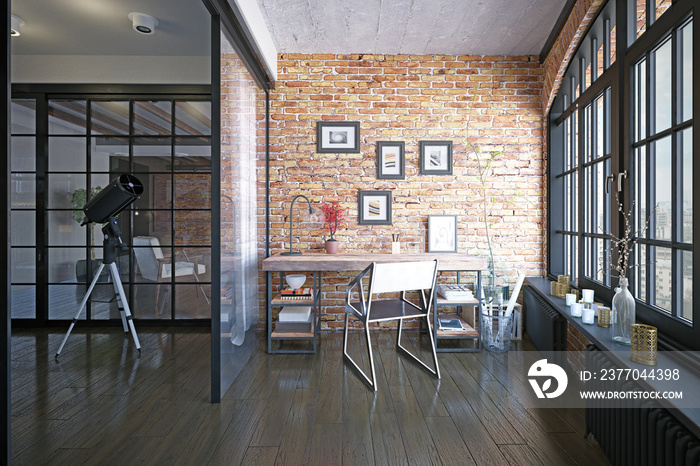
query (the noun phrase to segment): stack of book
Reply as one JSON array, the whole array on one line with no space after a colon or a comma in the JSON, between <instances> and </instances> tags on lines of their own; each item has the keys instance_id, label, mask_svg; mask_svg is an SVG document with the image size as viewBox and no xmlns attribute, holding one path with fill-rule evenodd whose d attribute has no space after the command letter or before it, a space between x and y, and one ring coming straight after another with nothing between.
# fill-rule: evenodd
<instances>
[{"instance_id":1,"label":"stack of book","mask_svg":"<svg viewBox=\"0 0 700 466\"><path fill-rule=\"evenodd\" d=\"M456 318L439 318L438 323L439 329L445 331L463 331L464 329L462 325L460 320Z\"/></svg>"},{"instance_id":2,"label":"stack of book","mask_svg":"<svg viewBox=\"0 0 700 466\"><path fill-rule=\"evenodd\" d=\"M459 284L440 284L437 288L438 294L448 300L470 300L474 299L473 293L471 289L469 289L467 285Z\"/></svg>"},{"instance_id":3,"label":"stack of book","mask_svg":"<svg viewBox=\"0 0 700 466\"><path fill-rule=\"evenodd\" d=\"M312 287L303 287L295 290L289 289L285 289L281 290L280 295L281 299L286 300L299 300L310 299L312 296Z\"/></svg>"}]
</instances>

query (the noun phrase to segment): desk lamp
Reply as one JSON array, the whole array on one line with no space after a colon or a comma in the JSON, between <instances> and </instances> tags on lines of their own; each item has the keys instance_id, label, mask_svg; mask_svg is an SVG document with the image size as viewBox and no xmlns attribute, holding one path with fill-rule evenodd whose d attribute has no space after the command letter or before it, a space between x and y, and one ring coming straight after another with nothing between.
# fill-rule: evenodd
<instances>
[{"instance_id":1,"label":"desk lamp","mask_svg":"<svg viewBox=\"0 0 700 466\"><path fill-rule=\"evenodd\" d=\"M290 234L289 243L290 251L281 253L281 255L302 255L301 251L294 251L292 247L293 231L293 210L294 202L299 198L303 198L307 203L309 207L309 213L313 215L313 211L309 200L306 196L302 195L298 195L293 198L290 209L290 228L289 226Z\"/></svg>"}]
</instances>

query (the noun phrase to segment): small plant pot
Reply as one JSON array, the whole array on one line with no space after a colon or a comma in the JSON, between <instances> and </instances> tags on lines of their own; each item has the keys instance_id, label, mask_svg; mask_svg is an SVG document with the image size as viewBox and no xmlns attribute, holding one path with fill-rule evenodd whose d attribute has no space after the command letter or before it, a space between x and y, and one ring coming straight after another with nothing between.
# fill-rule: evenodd
<instances>
[{"instance_id":1,"label":"small plant pot","mask_svg":"<svg viewBox=\"0 0 700 466\"><path fill-rule=\"evenodd\" d=\"M327 253L330 254L336 254L338 251L338 241L334 239L330 239L325 242L325 248Z\"/></svg>"}]
</instances>

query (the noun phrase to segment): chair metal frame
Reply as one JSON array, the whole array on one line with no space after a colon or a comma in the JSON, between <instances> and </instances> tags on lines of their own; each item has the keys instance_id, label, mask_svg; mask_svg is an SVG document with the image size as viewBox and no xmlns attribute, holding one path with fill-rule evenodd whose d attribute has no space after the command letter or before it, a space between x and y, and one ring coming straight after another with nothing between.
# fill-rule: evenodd
<instances>
[{"instance_id":1,"label":"chair metal frame","mask_svg":"<svg viewBox=\"0 0 700 466\"><path fill-rule=\"evenodd\" d=\"M434 300L434 296L438 267L438 260L422 262L434 262L434 267L428 297L425 289L412 290L412 289L394 290L401 293L400 299L373 299L375 293L375 270L378 263L372 263L351 281L346 289L343 347L343 356L359 373L367 385L375 391L377 391L375 366L371 343L369 324L374 322L393 321L398 320L397 348L403 353L419 364L427 372L440 379L440 372L437 357L435 341L431 327L430 314ZM400 344L403 326L403 319L424 318L428 329L427 335L430 341L434 368L430 367ZM350 356L347 351L347 345L349 325L349 318L351 314L363 324L371 371L371 379ZM376 318L371 317L372 307L379 308L388 306L394 306L393 311L385 312L383 316ZM406 299L406 291L418 291L420 298L420 306ZM351 302L352 293L356 287L360 298L359 304ZM366 294L363 285L363 280L369 273L369 286ZM402 263L404 267L411 263Z\"/></svg>"}]
</instances>

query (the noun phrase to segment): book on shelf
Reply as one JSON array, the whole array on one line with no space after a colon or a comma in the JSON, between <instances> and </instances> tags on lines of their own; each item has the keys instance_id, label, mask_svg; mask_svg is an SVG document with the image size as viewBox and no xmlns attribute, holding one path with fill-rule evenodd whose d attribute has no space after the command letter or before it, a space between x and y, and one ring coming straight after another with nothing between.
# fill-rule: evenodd
<instances>
[{"instance_id":1,"label":"book on shelf","mask_svg":"<svg viewBox=\"0 0 700 466\"><path fill-rule=\"evenodd\" d=\"M442 318L438 320L438 325L440 330L447 331L464 331L463 327L460 320L456 318Z\"/></svg>"},{"instance_id":2,"label":"book on shelf","mask_svg":"<svg viewBox=\"0 0 700 466\"><path fill-rule=\"evenodd\" d=\"M311 321L311 306L295 306L293 307L282 307L278 314L279 322L284 323L284 322L295 323L306 323Z\"/></svg>"},{"instance_id":3,"label":"book on shelf","mask_svg":"<svg viewBox=\"0 0 700 466\"><path fill-rule=\"evenodd\" d=\"M449 300L460 300L458 299L469 300L474 299L473 293L471 289L467 285L459 284L439 284L437 290L439 295Z\"/></svg>"},{"instance_id":4,"label":"book on shelf","mask_svg":"<svg viewBox=\"0 0 700 466\"><path fill-rule=\"evenodd\" d=\"M280 291L280 295L281 299L286 300L297 300L308 299L312 297L312 287L303 287L295 290L289 289L284 289Z\"/></svg>"}]
</instances>

